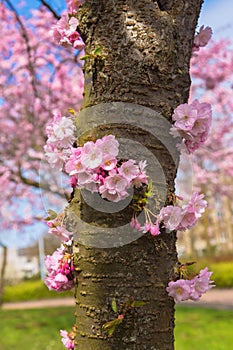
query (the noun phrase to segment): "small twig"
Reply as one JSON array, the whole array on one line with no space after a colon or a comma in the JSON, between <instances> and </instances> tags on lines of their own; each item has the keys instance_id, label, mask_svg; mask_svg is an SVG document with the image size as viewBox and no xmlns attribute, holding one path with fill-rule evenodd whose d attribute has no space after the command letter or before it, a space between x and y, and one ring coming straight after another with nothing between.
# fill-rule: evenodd
<instances>
[{"instance_id":1,"label":"small twig","mask_svg":"<svg viewBox=\"0 0 233 350\"><path fill-rule=\"evenodd\" d=\"M47 2L43 0L38 0L54 15L55 18L59 20L61 18L55 11Z\"/></svg>"},{"instance_id":2,"label":"small twig","mask_svg":"<svg viewBox=\"0 0 233 350\"><path fill-rule=\"evenodd\" d=\"M35 79L36 75L34 69L32 61L32 53L31 48L29 44L29 40L28 36L27 31L22 21L15 8L12 4L10 0L4 0L8 5L14 14L16 19L20 26L23 39L25 40L27 50L28 60L28 67L32 80L32 87L34 92L34 96L37 97L38 97L38 93L37 92Z\"/></svg>"}]
</instances>

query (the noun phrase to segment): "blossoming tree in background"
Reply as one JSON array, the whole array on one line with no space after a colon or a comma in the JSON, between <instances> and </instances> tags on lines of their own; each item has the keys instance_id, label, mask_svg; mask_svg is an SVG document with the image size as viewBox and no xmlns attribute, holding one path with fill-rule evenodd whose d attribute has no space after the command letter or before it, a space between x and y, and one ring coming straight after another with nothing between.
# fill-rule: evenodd
<instances>
[{"instance_id":1,"label":"blossoming tree in background","mask_svg":"<svg viewBox=\"0 0 233 350\"><path fill-rule=\"evenodd\" d=\"M181 198L174 197L174 182L176 167L170 156L151 135L138 125L133 130L123 125L105 125L85 136L85 140L77 140L77 130L81 128L79 116L70 109L79 110L82 94L83 83L78 52L85 47L85 83L83 107L118 101L142 105L162 114L163 118L172 122L175 130L190 153L199 154L198 173L205 184L208 180L208 174L213 174L211 183L220 194L224 187L222 178L215 182L214 177L223 165L228 177L224 181L227 187L232 170L227 161L231 156L232 149L219 151L229 140L225 135L232 122L229 115L232 107L230 100L231 92L220 84L230 77L231 50L221 58L222 65L217 59L224 42L214 45L210 50L200 48L206 45L211 35L211 30L202 27L194 38L196 24L202 1L185 1L181 7L179 1L138 2L124 1L67 1L69 16L63 13L62 18L45 0L29 19L19 16L11 1L6 0L1 3L2 40L1 73L2 100L0 105L1 147L1 184L6 198L2 198L1 221L5 228L12 227L13 222L15 229L32 224L38 217L35 206L40 207L37 190L40 186L45 191L60 196L61 190L53 178L46 162L40 162L46 137L44 131L46 126L48 140L45 148L47 159L56 171L63 169L69 174L72 193L68 211L58 214L51 212L48 220L49 232L60 237L63 243L57 251L46 259L48 274L46 281L48 288L63 291L74 286L74 277L78 277L80 283L76 285L77 305L77 326L73 327L72 332L61 331L64 345L69 349L73 349L76 336L77 349L101 348L112 349L124 348L135 349L152 348L173 349L174 302L188 299L198 300L202 294L212 287L211 274L207 268L187 279L177 260L175 244L176 239L174 231L193 227L207 206L203 196L196 191L186 202ZM157 213L146 210L145 204L151 196L150 180L147 175L146 158L138 162L130 158L119 161L115 134L127 138L131 137L151 150L163 164L168 192L165 206ZM137 231L143 233L139 239L125 246L103 249L81 245L77 238L74 246L75 256L72 250L72 229L78 229L75 220L80 214L85 222L94 222L97 227L111 227L126 221ZM78 188L86 187L89 192L98 193L107 200L117 202L127 197L128 190L138 185L144 189L136 196L133 208L117 215L101 215L87 206L79 196ZM207 138L211 117L208 101L213 103L217 91L219 116L224 111L224 123L220 122L214 132ZM192 54L192 75L199 80L187 105L189 86L189 65ZM208 167L200 172L211 147L222 154L220 158L213 152L211 159L216 168ZM214 56L217 60L211 61L215 66L216 75L212 75L205 62ZM39 183L38 171L39 167L49 176ZM137 212L145 208L143 221L139 222ZM150 127L157 126L158 121L155 117ZM21 202L23 209L17 210ZM196 68L200 63L203 69Z\"/></svg>"},{"instance_id":2,"label":"blossoming tree in background","mask_svg":"<svg viewBox=\"0 0 233 350\"><path fill-rule=\"evenodd\" d=\"M45 6L32 10L32 16L28 19L18 15L18 10L11 1L5 1L0 3L1 35L5 39L1 41L0 87L1 91L0 116L1 139L0 158L0 182L1 190L5 194L1 198L1 224L2 230L13 229L21 231L23 225L31 225L45 215L41 211L40 188L46 191L54 193L54 199L58 194L63 196L57 183L52 177L48 180L45 174L50 172L46 164L40 161L44 158L43 149L45 141L45 127L51 116L51 111L56 110L66 111L71 105L78 110L82 100L83 80L80 64L78 60L79 52L73 53L72 49L68 48L61 50L51 37L49 33L53 24L58 20ZM39 179L39 168L44 167L45 180Z\"/></svg>"},{"instance_id":3,"label":"blossoming tree in background","mask_svg":"<svg viewBox=\"0 0 233 350\"><path fill-rule=\"evenodd\" d=\"M192 157L193 175L193 179L194 185L197 190L205 193L208 204L206 215L196 224L195 229L180 236L180 243L185 249L184 254L191 256L207 254L213 254L214 251L216 255L231 254L233 246L232 203L233 189L232 180L233 170L232 166L233 148L233 137L232 132L233 120L232 116L233 108L232 100L233 96L232 79L232 74L233 52L230 40L221 40L217 42L212 40L208 47L198 52L198 56L194 55L191 61L191 73L192 79L191 98L195 96L204 102L208 102L212 105L214 117L210 133L204 145L195 152ZM201 248L197 247L201 244Z\"/></svg>"},{"instance_id":4,"label":"blossoming tree in background","mask_svg":"<svg viewBox=\"0 0 233 350\"><path fill-rule=\"evenodd\" d=\"M79 60L79 51L73 52L71 48L62 49L53 40L49 33L53 24L57 21L60 15L51 8L41 4L38 9L32 9L30 17L18 15L21 7L19 2L11 1L3 1L0 5L1 34L0 55L0 128L1 132L0 153L0 188L3 195L0 200L1 240L5 247L12 245L14 237L16 246L24 242L26 233L39 231L38 224L44 220L44 204L41 200L41 192L47 195L47 200L53 208L64 202L64 190L61 191L59 181L45 159L43 149L46 137L45 132L45 127L51 116L51 111L56 110L66 111L71 105L78 110L81 104L83 87L83 77ZM13 233L17 233L20 239L16 239ZM5 266L8 259L3 259ZM1 280L2 291L4 284Z\"/></svg>"}]
</instances>

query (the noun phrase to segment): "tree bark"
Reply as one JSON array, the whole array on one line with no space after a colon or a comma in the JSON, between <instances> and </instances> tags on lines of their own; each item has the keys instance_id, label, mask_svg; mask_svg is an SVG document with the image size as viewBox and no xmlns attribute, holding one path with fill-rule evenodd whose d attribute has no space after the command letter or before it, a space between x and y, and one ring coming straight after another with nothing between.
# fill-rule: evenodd
<instances>
[{"instance_id":1,"label":"tree bark","mask_svg":"<svg viewBox=\"0 0 233 350\"><path fill-rule=\"evenodd\" d=\"M78 280L76 288L77 318L77 350L110 350L123 349L170 350L174 349L174 301L167 295L166 288L170 278L175 278L174 268L177 263L176 242L176 234L163 232L158 238L147 234L126 245L111 248L96 248L90 245L81 245L76 232L83 230L77 218L80 217L83 221L95 224L97 232L100 227L116 227L130 220L130 207L116 214L102 213L86 204L77 191L67 210L67 223L76 233L74 247ZM178 105L187 101L190 85L189 66L195 29L201 6L202 0L153 1L149 0L110 0L94 1L86 0L80 11L80 32L86 44L86 52L89 56L84 66L85 82L83 109L104 103L121 102L144 106L162 115L166 120L171 121L172 110ZM165 174L167 193L166 204L172 203L169 194L174 191L174 181L177 167L168 151L152 134L142 128L132 128L115 123L110 124L90 130L79 142L111 133L137 141L151 151L159 161ZM103 324L118 317L111 309L111 301L115 298L119 309L130 299L146 302L144 306L130 310L111 337L102 328ZM152 127L156 127L158 120L156 116L148 121ZM83 128L78 116L76 122L77 130ZM98 46L102 48L99 54L94 54ZM83 232L84 237L90 233Z\"/></svg>"},{"instance_id":2,"label":"tree bark","mask_svg":"<svg viewBox=\"0 0 233 350\"><path fill-rule=\"evenodd\" d=\"M3 251L2 264L0 274L0 305L2 305L3 301L3 296L5 284L5 274L7 263L7 247L1 244L0 247Z\"/></svg>"}]
</instances>

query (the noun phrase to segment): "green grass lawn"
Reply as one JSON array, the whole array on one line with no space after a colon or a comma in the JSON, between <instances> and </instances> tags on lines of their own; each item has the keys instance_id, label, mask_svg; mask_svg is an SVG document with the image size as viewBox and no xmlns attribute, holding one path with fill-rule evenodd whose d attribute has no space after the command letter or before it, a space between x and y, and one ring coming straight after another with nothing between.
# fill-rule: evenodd
<instances>
[{"instance_id":1,"label":"green grass lawn","mask_svg":"<svg viewBox=\"0 0 233 350\"><path fill-rule=\"evenodd\" d=\"M233 349L233 311L223 310L216 310L204 308L184 307L178 306L176 314L176 319L175 340L176 338L175 346L175 350L228 350Z\"/></svg>"},{"instance_id":2,"label":"green grass lawn","mask_svg":"<svg viewBox=\"0 0 233 350\"><path fill-rule=\"evenodd\" d=\"M65 350L60 340L59 329L68 329L72 326L74 319L74 309L70 307L24 310L0 310L0 350L10 350L14 349L21 350ZM233 339L233 312L226 310L215 310L203 308L184 307L178 306L176 314L176 328L175 332L176 340L176 350L228 350L232 349Z\"/></svg>"},{"instance_id":3,"label":"green grass lawn","mask_svg":"<svg viewBox=\"0 0 233 350\"><path fill-rule=\"evenodd\" d=\"M73 297L74 293L74 291L67 291L63 293L59 293L55 291L50 291L44 283L43 281L39 280L29 280L27 281L23 281L15 285L10 286L6 286L4 291L3 298L3 302L11 302L22 301L35 300L51 298L72 297Z\"/></svg>"},{"instance_id":4,"label":"green grass lawn","mask_svg":"<svg viewBox=\"0 0 233 350\"><path fill-rule=\"evenodd\" d=\"M0 310L0 350L10 350L14 349L21 350L65 350L65 348L61 342L59 331L61 329L71 328L74 322L74 308L68 307L62 307L58 308L20 310Z\"/></svg>"}]
</instances>

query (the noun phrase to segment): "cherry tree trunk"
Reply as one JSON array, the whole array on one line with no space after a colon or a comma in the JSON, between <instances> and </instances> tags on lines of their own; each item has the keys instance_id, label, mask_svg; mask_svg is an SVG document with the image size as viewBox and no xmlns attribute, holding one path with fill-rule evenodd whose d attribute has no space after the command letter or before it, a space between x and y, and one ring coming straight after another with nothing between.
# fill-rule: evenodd
<instances>
[{"instance_id":1,"label":"cherry tree trunk","mask_svg":"<svg viewBox=\"0 0 233 350\"><path fill-rule=\"evenodd\" d=\"M77 130L85 131L78 141L83 142L112 133L119 137L137 142L153 153L158 161L165 175L167 195L164 205L172 203L171 194L174 190L174 181L176 174L176 163L168 150L157 137L148 132L148 127L152 129L158 127L161 134L166 132L161 126L157 116L162 116L165 122L170 122L173 109L179 104L187 102L190 85L189 66L194 35L202 0L168 0L164 1L138 0L86 0L80 11L80 32L86 44L86 58L84 67L85 81L84 100L81 113L76 122ZM103 212L86 203L82 195L76 191L67 211L67 223L75 234L74 250L76 258L77 282L76 288L77 320L76 350L112 350L121 349L170 350L174 349L174 301L167 295L166 288L170 278L175 278L174 268L177 263L176 240L175 233L163 233L155 238L147 233L126 244L117 244L113 247L95 244L89 244L94 235L80 225L80 220L93 226L96 231L104 229L107 237L109 229L116 228L129 222L132 214L130 206L116 213ZM103 325L119 316L111 308L112 300L116 300L119 314L125 302L129 300L145 302L144 306L133 308L126 314L123 322L119 324L111 336L103 329ZM104 113L102 113L103 122L101 125L99 107L103 104L110 108L110 117L113 110L125 103L129 123L120 122L112 117L108 123L104 122ZM85 118L80 117L86 110L90 123L85 130ZM136 116L141 113L146 122L139 125ZM137 125L133 127L128 126L135 119ZM172 135L160 135L168 138ZM95 115L97 119L95 128Z\"/></svg>"}]
</instances>

